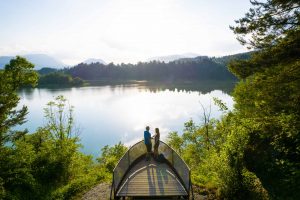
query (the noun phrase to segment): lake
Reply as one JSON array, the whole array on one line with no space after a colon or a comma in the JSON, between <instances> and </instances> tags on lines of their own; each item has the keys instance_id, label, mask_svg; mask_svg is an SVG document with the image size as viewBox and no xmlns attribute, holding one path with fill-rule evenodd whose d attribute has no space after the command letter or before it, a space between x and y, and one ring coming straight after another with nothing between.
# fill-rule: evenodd
<instances>
[{"instance_id":1,"label":"lake","mask_svg":"<svg viewBox=\"0 0 300 200\"><path fill-rule=\"evenodd\" d=\"M211 104L211 117L218 118L223 114L213 103L212 97L216 97L222 100L231 109L233 106L233 99L229 94L235 83L216 82L212 83L207 82L199 83L195 83L189 82L181 84L166 84L142 82L124 84L116 84L92 86L72 88L56 88L52 89L46 88L24 89L19 92L21 100L19 106L24 105L28 106L29 112L27 116L27 122L20 128L28 128L29 132L34 132L37 128L45 124L44 113L43 108L58 95L62 95L68 99L70 105L74 105L74 114L76 127L80 130L80 138L83 145L82 152L98 156L102 147L106 145L114 145L120 141L127 145L131 145L143 138L143 132L146 125L150 125L150 132L154 134L154 128L159 127L161 134L161 139L165 140L169 132L176 131L181 135L184 128L184 123L192 119L198 124L202 123L202 109L201 104L208 110Z\"/></svg>"}]
</instances>

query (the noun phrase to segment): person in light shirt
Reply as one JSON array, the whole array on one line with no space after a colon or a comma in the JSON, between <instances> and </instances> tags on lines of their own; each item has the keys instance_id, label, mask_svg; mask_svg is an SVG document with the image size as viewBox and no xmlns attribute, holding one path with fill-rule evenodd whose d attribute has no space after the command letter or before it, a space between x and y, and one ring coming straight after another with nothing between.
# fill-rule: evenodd
<instances>
[{"instance_id":1,"label":"person in light shirt","mask_svg":"<svg viewBox=\"0 0 300 200\"><path fill-rule=\"evenodd\" d=\"M159 128L155 128L154 143L154 159L158 159L158 151L160 136Z\"/></svg>"}]
</instances>

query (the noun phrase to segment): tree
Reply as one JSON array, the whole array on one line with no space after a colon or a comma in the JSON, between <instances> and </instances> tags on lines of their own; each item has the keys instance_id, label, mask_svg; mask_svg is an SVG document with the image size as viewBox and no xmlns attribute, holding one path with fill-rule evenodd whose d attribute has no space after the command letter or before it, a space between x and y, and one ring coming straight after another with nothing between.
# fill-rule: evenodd
<instances>
[{"instance_id":1,"label":"tree","mask_svg":"<svg viewBox=\"0 0 300 200\"><path fill-rule=\"evenodd\" d=\"M300 31L299 27L300 23L300 4L298 0L267 0L266 2L262 2L255 0L251 0L251 2L254 7L249 10L243 18L236 20L237 26L231 26L231 28L236 35L241 44L249 46L247 47L257 51L252 55L252 59L244 61L240 61L234 62L229 65L229 69L240 78L245 78L257 72L261 72L266 69L275 65L280 64L288 65L300 58Z\"/></svg>"},{"instance_id":2,"label":"tree","mask_svg":"<svg viewBox=\"0 0 300 200\"><path fill-rule=\"evenodd\" d=\"M147 62L139 62L136 64L126 64L116 65L112 63L108 65L104 65L100 63L83 64L82 63L69 69L65 69L64 72L71 75L73 77L78 77L84 80L97 80L101 79L118 80L159 80L163 81L184 80L235 80L235 78L228 70L225 66L229 60L236 56L227 56L226 62L222 62L222 58L197 57L184 60L180 60L167 63L155 61ZM58 76L61 72L58 74L49 74L46 76L42 76L40 83L43 84L58 82L59 78L65 80L66 76ZM244 54L240 54L239 58ZM76 83L69 82L74 85Z\"/></svg>"},{"instance_id":3,"label":"tree","mask_svg":"<svg viewBox=\"0 0 300 200\"><path fill-rule=\"evenodd\" d=\"M241 121L240 126L243 127L244 133L248 139L242 150L244 155L242 159L242 163L249 171L254 172L261 181L263 186L267 189L271 197L276 198L281 198L298 199L300 195L300 159L300 153L299 149L300 145L300 106L299 102L300 96L300 22L300 2L296 0L274 0L260 1L252 0L251 2L254 8L251 8L244 18L236 21L237 27L231 27L241 43L256 51L248 61L234 61L229 65L229 69L237 76L242 79L235 89L233 94L235 101L235 119Z\"/></svg>"},{"instance_id":4,"label":"tree","mask_svg":"<svg viewBox=\"0 0 300 200\"><path fill-rule=\"evenodd\" d=\"M128 149L125 145L120 142L119 143L111 147L107 146L109 145L104 146L101 150L101 155L97 160L100 164L102 166L106 168L109 173L112 173L117 163L121 157L125 154Z\"/></svg>"},{"instance_id":5,"label":"tree","mask_svg":"<svg viewBox=\"0 0 300 200\"><path fill-rule=\"evenodd\" d=\"M18 138L26 133L26 131L12 131L11 128L17 125L22 125L25 121L25 117L28 112L27 106L24 106L18 110L16 108L19 102L19 98L17 94L17 90L21 87L29 84L34 86L37 82L37 74L33 71L34 65L29 62L24 58L18 56L11 60L9 64L6 65L4 70L0 72L0 127L0 146L2 146L7 142L12 141Z\"/></svg>"},{"instance_id":6,"label":"tree","mask_svg":"<svg viewBox=\"0 0 300 200\"><path fill-rule=\"evenodd\" d=\"M72 105L68 107L66 98L58 96L55 101L50 102L45 109L45 116L48 123L43 127L39 128L36 132L25 135L26 131L15 131L11 130L14 126L19 125L25 122L25 118L28 111L26 105L20 109L16 109L19 99L17 92L21 87L29 84L35 85L37 81L37 75L33 70L33 65L22 58L18 56L11 60L4 70L0 72L0 199L68 199L72 199L78 194L102 180L110 176L107 172L107 168L96 165L91 156L85 155L79 151L80 146L74 125ZM121 146L115 150L117 156L120 154L118 149L122 151L125 147Z\"/></svg>"},{"instance_id":7,"label":"tree","mask_svg":"<svg viewBox=\"0 0 300 200\"><path fill-rule=\"evenodd\" d=\"M32 177L28 173L28 167L27 158L32 156L23 156L23 160L17 160L15 155L22 155L23 152L18 151L14 151L6 145L9 141L12 144L21 137L24 136L27 131L15 131L11 130L12 127L23 124L25 121L25 117L28 111L26 106L23 106L20 110L16 109L19 99L17 92L19 88L28 84L35 85L37 81L37 74L33 71L34 65L30 63L24 58L18 56L11 60L9 64L6 65L4 70L0 72L0 199L10 195L7 190L7 182L13 182L11 178L14 176L18 178L18 184L32 181ZM30 155L32 151L28 149L28 155ZM17 172L13 169L18 168ZM17 186L12 184L12 187Z\"/></svg>"},{"instance_id":8,"label":"tree","mask_svg":"<svg viewBox=\"0 0 300 200\"><path fill-rule=\"evenodd\" d=\"M8 145L3 147L0 152L0 199L7 199L69 199L74 198L75 195L92 186L108 176L105 170L96 165L91 156L86 155L79 151L80 145L77 136L73 134L74 130L73 116L70 106L68 110L65 97L60 96L54 101L49 103L45 109L45 118L48 123L44 127L40 127L37 131L15 140Z\"/></svg>"},{"instance_id":9,"label":"tree","mask_svg":"<svg viewBox=\"0 0 300 200\"><path fill-rule=\"evenodd\" d=\"M179 136L177 132L170 132L168 135L167 139L167 143L180 155L182 154L182 147L184 142L183 138Z\"/></svg>"},{"instance_id":10,"label":"tree","mask_svg":"<svg viewBox=\"0 0 300 200\"><path fill-rule=\"evenodd\" d=\"M72 138L77 139L78 135L78 131L74 130L73 108L73 107L69 105L70 106L66 107L67 101L64 97L60 95L55 98L56 101L51 101L46 105L48 106L44 109L45 113L45 116L47 120L47 124L46 126L48 130L52 133L52 137L58 140L70 139Z\"/></svg>"},{"instance_id":11,"label":"tree","mask_svg":"<svg viewBox=\"0 0 300 200\"><path fill-rule=\"evenodd\" d=\"M248 48L261 49L267 48L276 44L281 40L285 38L290 32L298 29L300 24L300 2L297 0L269 0L265 1L257 0L250 0L253 7L245 15L245 17L235 21L239 25L229 27L237 34L237 38L241 43L243 45L248 45Z\"/></svg>"},{"instance_id":12,"label":"tree","mask_svg":"<svg viewBox=\"0 0 300 200\"><path fill-rule=\"evenodd\" d=\"M77 77L73 78L71 75L65 74L62 72L52 72L54 73L50 73L43 75L40 76L39 79L38 85L44 87L42 86L55 87L65 87L76 86L80 86L84 85L84 81L81 79Z\"/></svg>"}]
</instances>

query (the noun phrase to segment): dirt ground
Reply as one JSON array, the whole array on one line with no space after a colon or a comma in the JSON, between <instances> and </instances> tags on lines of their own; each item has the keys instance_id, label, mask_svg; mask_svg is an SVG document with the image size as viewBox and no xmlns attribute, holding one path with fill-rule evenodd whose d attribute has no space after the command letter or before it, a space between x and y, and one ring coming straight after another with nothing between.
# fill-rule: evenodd
<instances>
[{"instance_id":1,"label":"dirt ground","mask_svg":"<svg viewBox=\"0 0 300 200\"><path fill-rule=\"evenodd\" d=\"M100 183L93 188L82 196L82 200L106 200L110 198L111 183Z\"/></svg>"}]
</instances>

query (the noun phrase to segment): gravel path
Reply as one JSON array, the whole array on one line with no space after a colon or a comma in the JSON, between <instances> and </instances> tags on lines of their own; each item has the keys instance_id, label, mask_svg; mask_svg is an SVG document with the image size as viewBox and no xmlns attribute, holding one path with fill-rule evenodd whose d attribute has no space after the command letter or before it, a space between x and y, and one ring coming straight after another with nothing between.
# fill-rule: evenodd
<instances>
[{"instance_id":1,"label":"gravel path","mask_svg":"<svg viewBox=\"0 0 300 200\"><path fill-rule=\"evenodd\" d=\"M82 196L82 200L106 200L110 198L111 183L100 183Z\"/></svg>"}]
</instances>

